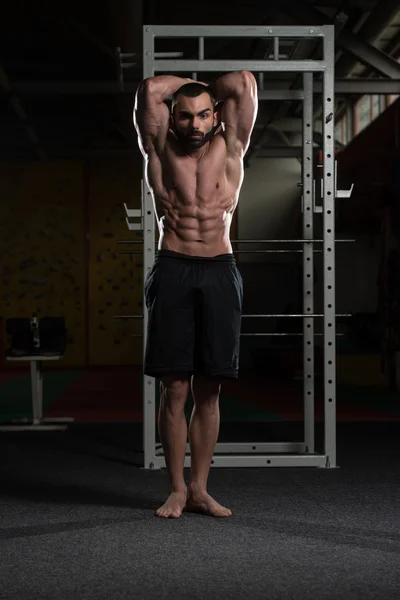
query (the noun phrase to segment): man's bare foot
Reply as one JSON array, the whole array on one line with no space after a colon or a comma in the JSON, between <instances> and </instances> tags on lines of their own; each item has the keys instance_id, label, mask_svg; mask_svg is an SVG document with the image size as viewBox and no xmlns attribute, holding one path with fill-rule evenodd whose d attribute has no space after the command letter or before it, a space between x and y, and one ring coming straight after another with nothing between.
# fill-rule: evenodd
<instances>
[{"instance_id":1,"label":"man's bare foot","mask_svg":"<svg viewBox=\"0 0 400 600\"><path fill-rule=\"evenodd\" d=\"M206 491L197 491L189 490L187 503L185 508L185 512L192 512L204 514L208 516L219 517L227 517L232 516L232 511L216 502Z\"/></svg>"},{"instance_id":2,"label":"man's bare foot","mask_svg":"<svg viewBox=\"0 0 400 600\"><path fill-rule=\"evenodd\" d=\"M187 502L187 490L181 490L183 491L172 492L169 496L164 505L159 508L156 512L156 516L163 518L180 518L182 514L184 508Z\"/></svg>"}]
</instances>

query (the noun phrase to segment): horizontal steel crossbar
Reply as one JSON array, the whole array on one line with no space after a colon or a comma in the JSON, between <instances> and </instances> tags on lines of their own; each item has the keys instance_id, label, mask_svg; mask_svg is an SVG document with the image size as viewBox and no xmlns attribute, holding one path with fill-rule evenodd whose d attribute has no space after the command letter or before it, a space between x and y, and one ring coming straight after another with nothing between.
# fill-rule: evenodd
<instances>
[{"instance_id":1,"label":"horizontal steel crossbar","mask_svg":"<svg viewBox=\"0 0 400 600\"><path fill-rule=\"evenodd\" d=\"M323 239L288 239L290 240L282 239L283 240L275 239L250 239L236 240L232 239L230 243L303 243L307 244L316 243L323 243ZM117 243L122 244L143 244L143 240L117 240ZM357 240L348 238L349 239L335 239L335 243L346 242L354 242Z\"/></svg>"},{"instance_id":2,"label":"horizontal steel crossbar","mask_svg":"<svg viewBox=\"0 0 400 600\"><path fill-rule=\"evenodd\" d=\"M269 318L284 317L291 318L295 317L302 318L322 318L325 316L322 314L311 314L305 313L307 314L243 314L242 318L248 317L249 318ZM115 315L114 318L126 319L139 318L143 318L145 315L138 314L136 315ZM336 317L349 317L354 316L350 313L344 313L340 314L336 314Z\"/></svg>"},{"instance_id":3,"label":"horizontal steel crossbar","mask_svg":"<svg viewBox=\"0 0 400 600\"><path fill-rule=\"evenodd\" d=\"M164 72L226 72L246 70L253 72L264 72L268 71L279 72L321 72L325 71L326 66L324 61L302 60L281 60L277 61L269 60L179 60L153 60L149 59L148 64L150 69L154 70L155 73Z\"/></svg>"},{"instance_id":4,"label":"horizontal steel crossbar","mask_svg":"<svg viewBox=\"0 0 400 600\"><path fill-rule=\"evenodd\" d=\"M324 32L327 27L301 26L270 26L221 26L217 25L205 26L190 26L154 25L150 27L145 27L146 32L150 31L156 37L162 38L195 37L255 37L266 38L271 36L276 37L302 38L307 37L313 38L318 37L324 37Z\"/></svg>"}]
</instances>

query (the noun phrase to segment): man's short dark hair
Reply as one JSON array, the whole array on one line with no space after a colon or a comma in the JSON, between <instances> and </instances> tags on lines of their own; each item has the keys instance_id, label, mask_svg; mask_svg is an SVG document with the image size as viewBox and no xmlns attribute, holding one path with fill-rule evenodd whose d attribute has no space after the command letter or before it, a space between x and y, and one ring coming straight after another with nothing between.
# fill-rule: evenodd
<instances>
[{"instance_id":1,"label":"man's short dark hair","mask_svg":"<svg viewBox=\"0 0 400 600\"><path fill-rule=\"evenodd\" d=\"M177 103L178 95L182 95L186 97L195 97L199 96L204 93L206 93L210 96L214 109L216 104L214 95L212 89L208 86L203 85L199 83L194 82L190 82L183 85L173 94L172 99L171 110L173 113L176 102Z\"/></svg>"}]
</instances>

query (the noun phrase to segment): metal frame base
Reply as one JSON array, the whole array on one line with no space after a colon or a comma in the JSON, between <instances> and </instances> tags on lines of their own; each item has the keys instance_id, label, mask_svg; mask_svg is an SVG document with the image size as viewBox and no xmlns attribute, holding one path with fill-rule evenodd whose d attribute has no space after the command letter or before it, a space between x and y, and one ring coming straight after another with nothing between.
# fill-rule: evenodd
<instances>
[{"instance_id":1,"label":"metal frame base","mask_svg":"<svg viewBox=\"0 0 400 600\"><path fill-rule=\"evenodd\" d=\"M320 454L308 455L285 455L269 454L251 456L247 455L233 454L232 455L222 456L215 455L212 460L211 466L214 468L223 467L229 467L234 468L239 467L252 467L257 468L264 467L310 467L329 468L329 457ZM165 468L166 464L164 456L156 457L151 469L158 469ZM184 467L191 467L191 456L185 456Z\"/></svg>"},{"instance_id":2,"label":"metal frame base","mask_svg":"<svg viewBox=\"0 0 400 600\"><path fill-rule=\"evenodd\" d=\"M241 442L239 443L217 443L214 457L223 454L235 454L256 455L264 452L268 452L280 454L287 453L306 454L310 454L306 448L306 444L301 442L281 442L261 443ZM164 457L163 449L161 445L156 445L156 456ZM186 454L190 456L190 444L187 444L186 450Z\"/></svg>"},{"instance_id":3,"label":"metal frame base","mask_svg":"<svg viewBox=\"0 0 400 600\"><path fill-rule=\"evenodd\" d=\"M308 452L304 442L283 442L261 443L217 443L215 453L212 460L211 467L319 467L328 468L330 465L329 457L318 453ZM152 468L165 468L166 466L164 453L161 446L157 446L156 451L156 459ZM184 467L191 467L190 444L187 444Z\"/></svg>"}]
</instances>

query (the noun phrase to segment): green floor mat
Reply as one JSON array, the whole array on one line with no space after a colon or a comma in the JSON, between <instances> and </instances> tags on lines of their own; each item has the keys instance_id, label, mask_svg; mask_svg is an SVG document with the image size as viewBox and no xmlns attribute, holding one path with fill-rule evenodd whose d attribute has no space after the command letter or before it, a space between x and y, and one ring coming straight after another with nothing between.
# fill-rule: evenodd
<instances>
[{"instance_id":1,"label":"green floor mat","mask_svg":"<svg viewBox=\"0 0 400 600\"><path fill-rule=\"evenodd\" d=\"M6 422L12 419L30 418L32 415L32 405L31 382L30 374L25 374L2 383L0 386L0 422ZM58 399L66 387L75 381L82 375L81 371L66 371L53 371L44 373L43 386L43 413Z\"/></svg>"}]
</instances>

